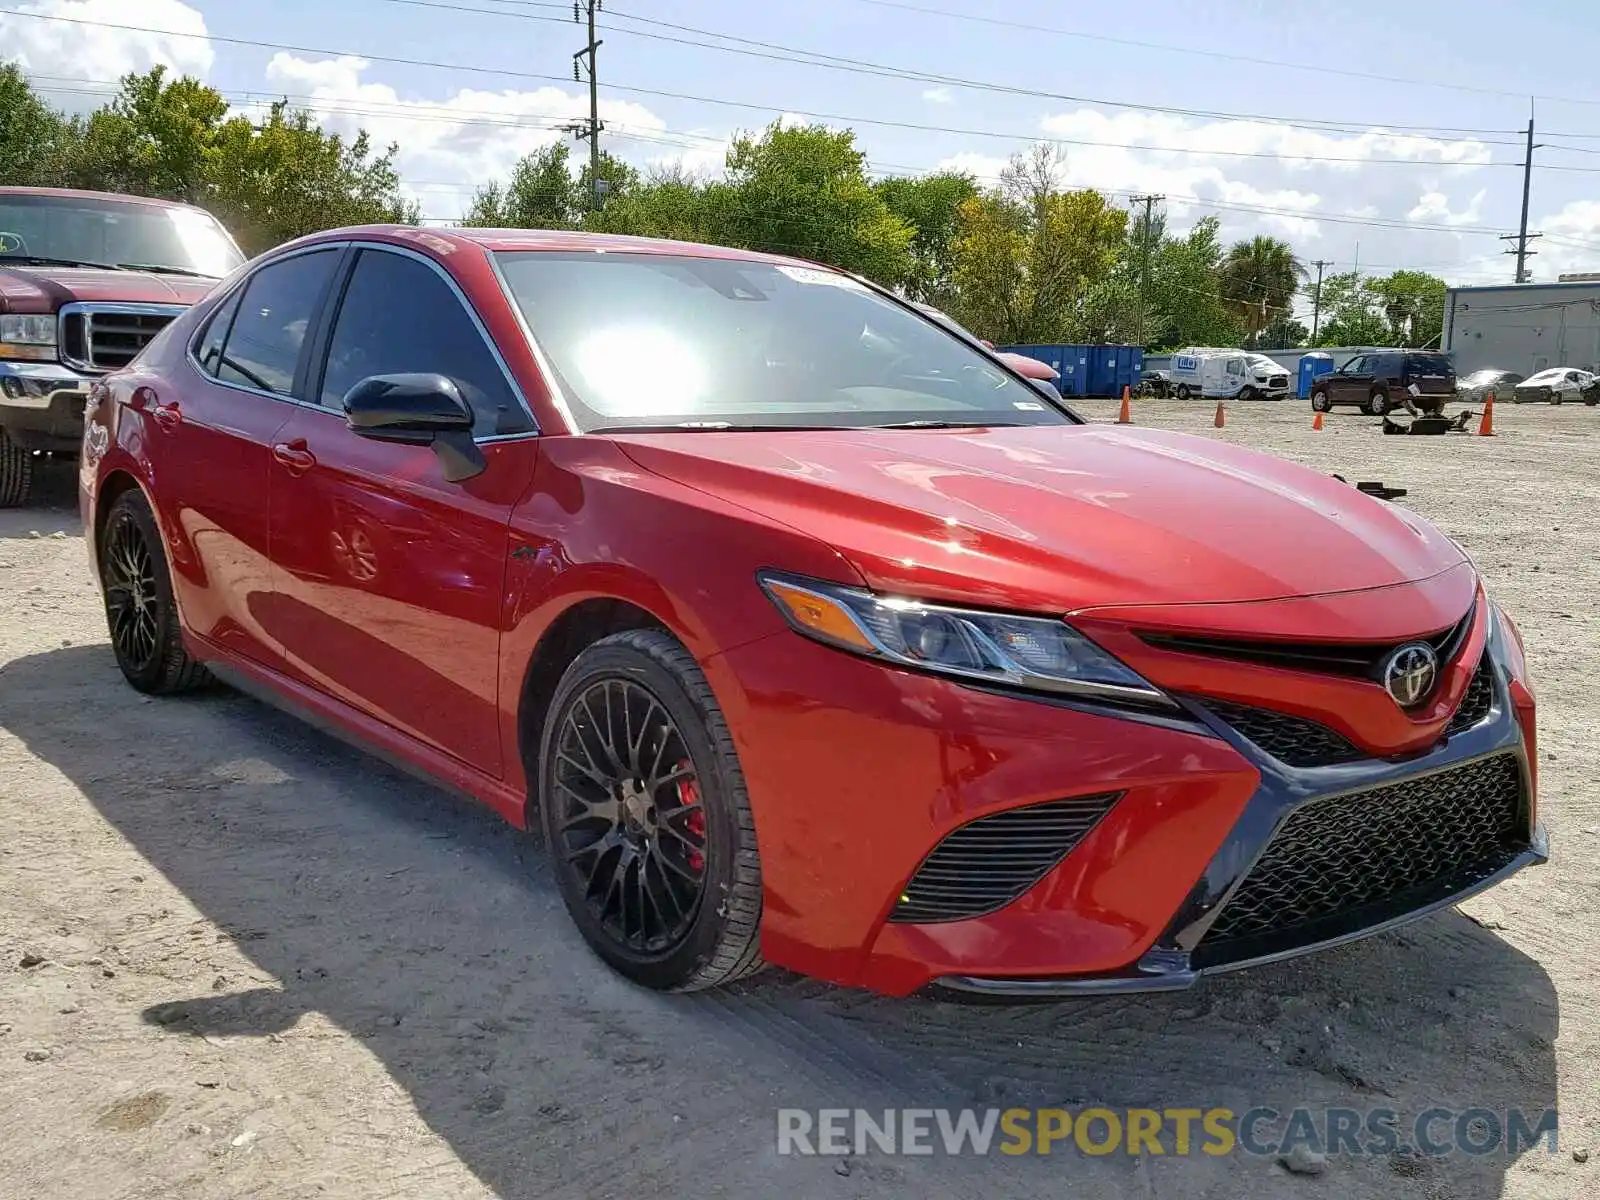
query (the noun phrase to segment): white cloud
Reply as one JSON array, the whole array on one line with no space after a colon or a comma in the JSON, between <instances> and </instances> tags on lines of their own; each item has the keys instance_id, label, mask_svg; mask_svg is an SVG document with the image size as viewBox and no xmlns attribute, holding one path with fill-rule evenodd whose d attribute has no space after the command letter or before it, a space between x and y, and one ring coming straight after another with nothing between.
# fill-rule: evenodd
<instances>
[{"instance_id":1,"label":"white cloud","mask_svg":"<svg viewBox=\"0 0 1600 1200\"><path fill-rule=\"evenodd\" d=\"M923 100L931 104L947 105L953 103L954 97L950 89L942 86L924 90L921 95Z\"/></svg>"},{"instance_id":2,"label":"white cloud","mask_svg":"<svg viewBox=\"0 0 1600 1200\"><path fill-rule=\"evenodd\" d=\"M311 61L280 51L267 66L267 79L291 96L293 103L309 108L326 128L349 134L364 128L378 147L398 143L397 166L404 186L421 201L426 216L461 216L478 184L507 176L518 158L572 135L560 126L588 118L588 97L546 86L530 91L461 89L439 99L403 99L392 85L363 80L371 63L356 57ZM660 156L666 123L647 107L627 101L601 100L600 116L607 126L603 144L611 154L639 160L647 152ZM575 147L574 160L580 159L585 147Z\"/></svg>"},{"instance_id":3,"label":"white cloud","mask_svg":"<svg viewBox=\"0 0 1600 1200\"><path fill-rule=\"evenodd\" d=\"M1531 224L1533 229L1544 234L1529 247L1536 252L1530 263L1530 270L1537 281L1554 281L1560 273L1600 271L1600 201L1586 199L1569 202L1557 212Z\"/></svg>"},{"instance_id":4,"label":"white cloud","mask_svg":"<svg viewBox=\"0 0 1600 1200\"><path fill-rule=\"evenodd\" d=\"M0 61L15 61L51 103L68 111L83 112L99 106L121 76L163 64L176 73L206 78L215 59L204 17L197 9L178 0L35 0L0 10ZM80 82L87 79L110 84L100 88ZM112 28L108 25L139 27L139 30Z\"/></svg>"},{"instance_id":5,"label":"white cloud","mask_svg":"<svg viewBox=\"0 0 1600 1200\"><path fill-rule=\"evenodd\" d=\"M1406 215L1407 220L1454 225L1472 225L1480 222L1482 205L1487 195L1487 189L1480 189L1474 195L1465 210L1458 212L1451 210L1449 199L1444 193L1436 191L1426 192Z\"/></svg>"}]
</instances>

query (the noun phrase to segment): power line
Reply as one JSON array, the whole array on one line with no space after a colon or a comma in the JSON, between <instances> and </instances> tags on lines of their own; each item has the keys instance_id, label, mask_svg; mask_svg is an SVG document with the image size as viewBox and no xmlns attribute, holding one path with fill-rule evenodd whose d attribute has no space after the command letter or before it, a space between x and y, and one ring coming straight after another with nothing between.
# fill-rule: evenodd
<instances>
[{"instance_id":1,"label":"power line","mask_svg":"<svg viewBox=\"0 0 1600 1200\"><path fill-rule=\"evenodd\" d=\"M1054 100L1063 102L1208 119L1264 122L1317 131L1373 132L1370 128L1335 119L1297 118L1158 105L1095 98L922 71L725 34L716 31L612 10L608 16L642 25L716 39L733 45L721 45L638 29L625 29L609 24L606 29L648 39L783 62L921 83L933 83L1001 94ZM388 3L524 20L551 21L557 18L496 8L483 8L448 0L384 0ZM531 0L490 0L495 3L519 7L546 7ZM1505 130L1482 130L1486 133L1503 134ZM1416 126L1415 132L1438 127ZM1514 146L1517 142L1484 142Z\"/></svg>"},{"instance_id":2,"label":"power line","mask_svg":"<svg viewBox=\"0 0 1600 1200\"><path fill-rule=\"evenodd\" d=\"M906 3L901 0L858 0L862 3L919 14L1088 41L1287 69L1299 74L1316 73L1401 85L1430 87L1472 93L1526 99L1527 93L1406 76L1400 77L1191 47L1110 36L990 16L951 11ZM1542 96L1535 99L1585 105L1600 103L1596 100ZM1502 130L1492 132L1513 133L1518 131Z\"/></svg>"}]
</instances>

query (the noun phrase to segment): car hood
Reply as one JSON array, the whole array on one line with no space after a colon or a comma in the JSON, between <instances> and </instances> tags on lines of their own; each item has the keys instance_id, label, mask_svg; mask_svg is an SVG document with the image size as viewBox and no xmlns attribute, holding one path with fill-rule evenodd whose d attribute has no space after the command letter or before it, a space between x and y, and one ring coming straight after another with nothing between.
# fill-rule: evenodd
<instances>
[{"instance_id":1,"label":"car hood","mask_svg":"<svg viewBox=\"0 0 1600 1200\"><path fill-rule=\"evenodd\" d=\"M53 312L63 304L74 302L193 304L209 292L218 281L135 271L0 265L0 311L23 312Z\"/></svg>"},{"instance_id":2,"label":"car hood","mask_svg":"<svg viewBox=\"0 0 1600 1200\"><path fill-rule=\"evenodd\" d=\"M1214 440L1167 432L1092 424L941 431L921 430L661 433L616 436L616 442L643 468L813 534L838 550L870 585L883 590L1001 607L1063 612L1104 605L1242 602L1378 588L1424 580L1463 562L1456 544L1404 508L1366 496L1351 485L1282 459Z\"/></svg>"}]
</instances>

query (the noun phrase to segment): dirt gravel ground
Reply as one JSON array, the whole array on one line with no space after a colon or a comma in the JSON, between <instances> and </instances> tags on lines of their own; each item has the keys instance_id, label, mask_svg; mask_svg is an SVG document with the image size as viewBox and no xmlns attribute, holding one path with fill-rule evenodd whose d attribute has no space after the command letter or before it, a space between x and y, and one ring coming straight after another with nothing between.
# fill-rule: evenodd
<instances>
[{"instance_id":1,"label":"dirt gravel ground","mask_svg":"<svg viewBox=\"0 0 1600 1200\"><path fill-rule=\"evenodd\" d=\"M1541 699L1541 802L1555 858L1456 911L1321 957L1206 982L1189 993L1001 1008L880 999L771 974L728 994L663 998L622 984L585 951L564 915L535 841L253 701L230 693L149 702L125 687L114 666L78 532L70 474L50 479L40 506L0 516L0 1197L76 1200L278 1197L936 1196L1409 1197L1576 1197L1600 1194L1600 1095L1597 1091L1600 819L1591 783L1600 767L1594 680L1600 669L1600 409L1501 407L1496 439L1381 437L1373 419L1341 411L1317 434L1303 403L1232 405L1225 430L1211 429L1211 406L1136 403L1135 419L1267 448L1328 471L1407 487L1409 503L1466 545L1523 627ZM1334 1156L1320 1175L1291 1174L1269 1158L1165 1155L803 1158L776 1154L777 1107L1088 1105L1110 1106L1481 1108L1560 1109L1559 1150L1438 1159ZM1084 406L1110 420L1114 404Z\"/></svg>"}]
</instances>

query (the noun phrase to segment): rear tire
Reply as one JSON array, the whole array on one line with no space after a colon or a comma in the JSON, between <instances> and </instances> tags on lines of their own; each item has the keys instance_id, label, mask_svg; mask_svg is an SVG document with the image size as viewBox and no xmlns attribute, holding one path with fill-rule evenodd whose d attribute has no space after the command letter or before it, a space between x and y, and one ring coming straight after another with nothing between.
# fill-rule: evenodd
<instances>
[{"instance_id":1,"label":"rear tire","mask_svg":"<svg viewBox=\"0 0 1600 1200\"><path fill-rule=\"evenodd\" d=\"M27 504L31 494L33 477L33 454L13 441L4 429L0 429L0 508L22 507Z\"/></svg>"},{"instance_id":2,"label":"rear tire","mask_svg":"<svg viewBox=\"0 0 1600 1200\"><path fill-rule=\"evenodd\" d=\"M1328 391L1319 389L1312 392L1310 399L1313 411L1325 413L1331 411L1331 401Z\"/></svg>"},{"instance_id":3,"label":"rear tire","mask_svg":"<svg viewBox=\"0 0 1600 1200\"><path fill-rule=\"evenodd\" d=\"M185 648L163 542L148 502L139 488L130 488L113 503L99 541L99 571L113 650L125 678L138 692L160 695L196 690L213 682L204 666L190 658Z\"/></svg>"},{"instance_id":4,"label":"rear tire","mask_svg":"<svg viewBox=\"0 0 1600 1200\"><path fill-rule=\"evenodd\" d=\"M703 673L684 646L664 631L645 629L612 634L583 650L563 674L549 705L539 756L538 797L547 847L563 901L584 939L602 960L635 983L665 991L697 991L722 985L760 971L761 868L744 779L729 730Z\"/></svg>"},{"instance_id":5,"label":"rear tire","mask_svg":"<svg viewBox=\"0 0 1600 1200\"><path fill-rule=\"evenodd\" d=\"M1175 396L1180 401L1189 401L1192 396L1191 390L1187 384L1180 384L1176 389Z\"/></svg>"}]
</instances>

